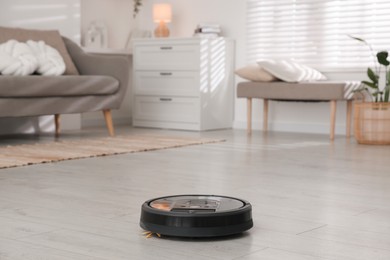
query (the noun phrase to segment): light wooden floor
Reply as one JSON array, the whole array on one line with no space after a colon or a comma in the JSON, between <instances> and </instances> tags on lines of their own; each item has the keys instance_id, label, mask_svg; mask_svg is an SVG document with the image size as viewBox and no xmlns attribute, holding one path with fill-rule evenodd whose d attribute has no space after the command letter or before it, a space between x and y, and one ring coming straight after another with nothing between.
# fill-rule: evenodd
<instances>
[{"instance_id":1,"label":"light wooden floor","mask_svg":"<svg viewBox=\"0 0 390 260\"><path fill-rule=\"evenodd\" d=\"M156 131L162 134L200 136L226 138L226 142L142 153L77 160L0 170L0 259L40 259L56 260L71 259L229 259L306 260L327 259L350 260L369 260L390 259L390 146L358 146L352 138L350 142L342 137L336 137L335 143L330 143L327 135L314 135L273 133L263 136L261 132L254 132L251 138L247 137L244 130L226 130L201 133L165 131ZM220 239L197 240L193 239L154 238L148 239L142 236L138 223L141 203L150 198L166 195L189 193L221 194L239 197L250 201L253 206L254 228L242 235ZM33 137L0 138L1 145L52 141L51 136ZM107 134L103 130L93 130L80 133L65 133L62 139L74 139ZM146 131L150 130L123 128L120 133Z\"/></svg>"}]
</instances>

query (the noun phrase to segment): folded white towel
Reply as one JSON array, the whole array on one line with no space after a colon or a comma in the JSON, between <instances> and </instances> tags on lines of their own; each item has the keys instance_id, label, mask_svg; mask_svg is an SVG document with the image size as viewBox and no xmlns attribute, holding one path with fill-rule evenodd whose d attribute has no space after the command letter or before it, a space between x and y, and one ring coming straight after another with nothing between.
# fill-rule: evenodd
<instances>
[{"instance_id":1,"label":"folded white towel","mask_svg":"<svg viewBox=\"0 0 390 260\"><path fill-rule=\"evenodd\" d=\"M22 43L15 40L10 40L0 45L0 73L4 75L8 75L23 76L32 74L38 67L38 63L37 59L31 49L26 43Z\"/></svg>"},{"instance_id":2,"label":"folded white towel","mask_svg":"<svg viewBox=\"0 0 390 260\"><path fill-rule=\"evenodd\" d=\"M36 41L28 40L27 44L35 55L38 61L38 67L36 71L39 74L46 76L55 76L62 75L65 71L66 67L64 61L62 57L56 49L46 44L42 41Z\"/></svg>"}]
</instances>

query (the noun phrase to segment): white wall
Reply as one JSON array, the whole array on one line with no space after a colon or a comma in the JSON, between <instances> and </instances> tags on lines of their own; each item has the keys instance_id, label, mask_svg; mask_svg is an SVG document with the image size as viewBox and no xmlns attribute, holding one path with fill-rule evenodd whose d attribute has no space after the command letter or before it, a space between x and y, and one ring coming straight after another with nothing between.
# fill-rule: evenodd
<instances>
[{"instance_id":1,"label":"white wall","mask_svg":"<svg viewBox=\"0 0 390 260\"><path fill-rule=\"evenodd\" d=\"M191 37L196 26L200 22L211 22L221 24L226 36L238 39L237 43L238 55L242 63L245 56L243 53L244 49L245 31L245 0L228 0L167 0L163 2L173 3L173 21L170 25L172 37ZM81 24L82 34L84 35L90 23L95 20L102 21L107 25L109 33L108 43L110 48L118 49L124 48L129 33L136 22L141 29L153 31L155 26L152 21L152 4L163 1L145 0L138 17L136 21L133 20L132 0L82 0L81 6L82 10Z\"/></svg>"},{"instance_id":2,"label":"white wall","mask_svg":"<svg viewBox=\"0 0 390 260\"><path fill-rule=\"evenodd\" d=\"M124 49L125 47L126 41L134 23L132 15L133 1L131 0L81 0L81 24L82 44L85 35L91 22L98 21L104 23L108 30L108 47L112 49ZM131 88L128 90L120 109L112 111L113 113L113 120L115 125L124 124L131 125ZM82 116L82 126L85 127L101 125L101 126L105 125L105 122L101 112L95 112L91 113L84 113Z\"/></svg>"},{"instance_id":3,"label":"white wall","mask_svg":"<svg viewBox=\"0 0 390 260\"><path fill-rule=\"evenodd\" d=\"M246 16L246 0L145 0L137 22L139 29L154 30L155 26L152 21L152 3L163 2L171 3L173 8L173 22L169 25L172 37L190 37L198 22L217 23L221 25L225 36L236 40L236 68L246 65L246 54L245 50L246 40L245 34ZM275 103L271 102L269 116L270 129L282 131L329 133L329 103ZM130 30L135 22L132 19L132 1L128 0L82 0L82 31L84 32L91 20L103 20L107 24L109 31L109 47L114 48L123 48ZM246 128L246 104L244 100L236 100L235 111L235 128ZM325 74L332 80L359 80L364 78L364 73L351 73L329 72ZM345 102L339 102L336 129L336 134L345 134ZM262 103L258 100L254 102L253 129L261 129ZM236 82L241 81L237 77Z\"/></svg>"},{"instance_id":4,"label":"white wall","mask_svg":"<svg viewBox=\"0 0 390 260\"><path fill-rule=\"evenodd\" d=\"M36 0L32 1L28 0L1 0L0 5L0 26L17 27L37 29L55 29L60 31L64 35L78 42L80 38L80 0ZM19 133L50 132L54 130L53 119L50 115L50 117L14 118L0 118L0 134ZM79 129L81 124L79 115L62 116L62 129Z\"/></svg>"},{"instance_id":5,"label":"white wall","mask_svg":"<svg viewBox=\"0 0 390 260\"><path fill-rule=\"evenodd\" d=\"M96 21L100 21L105 23L108 29L108 44L110 48L118 49L122 49L125 47L125 43L130 30L133 23L132 14L132 6L133 0L81 0L81 32L84 36L91 22Z\"/></svg>"}]
</instances>

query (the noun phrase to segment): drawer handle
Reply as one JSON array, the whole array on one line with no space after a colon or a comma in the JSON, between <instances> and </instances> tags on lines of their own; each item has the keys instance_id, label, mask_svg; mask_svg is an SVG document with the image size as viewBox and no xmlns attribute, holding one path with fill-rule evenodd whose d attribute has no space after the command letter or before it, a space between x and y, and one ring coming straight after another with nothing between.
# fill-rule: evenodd
<instances>
[{"instance_id":1,"label":"drawer handle","mask_svg":"<svg viewBox=\"0 0 390 260\"><path fill-rule=\"evenodd\" d=\"M172 98L160 98L160 101L172 101Z\"/></svg>"},{"instance_id":2,"label":"drawer handle","mask_svg":"<svg viewBox=\"0 0 390 260\"><path fill-rule=\"evenodd\" d=\"M172 73L170 72L161 72L160 75L163 76L172 76Z\"/></svg>"},{"instance_id":3,"label":"drawer handle","mask_svg":"<svg viewBox=\"0 0 390 260\"><path fill-rule=\"evenodd\" d=\"M159 48L162 50L171 50L174 48L170 46L163 46Z\"/></svg>"}]
</instances>

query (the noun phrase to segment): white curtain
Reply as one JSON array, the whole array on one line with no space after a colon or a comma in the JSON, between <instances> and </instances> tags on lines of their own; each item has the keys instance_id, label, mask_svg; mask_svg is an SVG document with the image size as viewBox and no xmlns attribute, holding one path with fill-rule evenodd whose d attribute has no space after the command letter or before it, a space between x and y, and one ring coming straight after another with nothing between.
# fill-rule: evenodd
<instances>
[{"instance_id":1,"label":"white curtain","mask_svg":"<svg viewBox=\"0 0 390 260\"><path fill-rule=\"evenodd\" d=\"M247 51L248 63L263 59L292 59L325 71L364 69L373 62L369 49L361 43L347 36L350 35L364 39L372 45L375 51L386 50L390 47L390 0L341 0L337 1L321 0L247 0Z\"/></svg>"}]
</instances>

